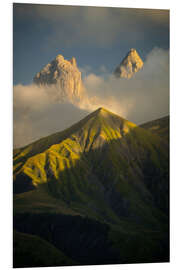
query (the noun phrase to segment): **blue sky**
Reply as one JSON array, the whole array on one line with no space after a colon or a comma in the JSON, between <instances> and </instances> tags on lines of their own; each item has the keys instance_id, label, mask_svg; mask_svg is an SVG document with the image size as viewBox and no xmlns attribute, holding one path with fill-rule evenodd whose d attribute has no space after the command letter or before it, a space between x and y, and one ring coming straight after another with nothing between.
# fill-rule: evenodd
<instances>
[{"instance_id":1,"label":"blue sky","mask_svg":"<svg viewBox=\"0 0 180 270\"><path fill-rule=\"evenodd\" d=\"M97 75L101 75L102 66L106 68L110 74L126 54L130 48L135 48L139 53L143 60L152 49L156 47L164 49L169 49L169 12L166 10L156 10L109 8L82 7L43 5L21 4L14 4L13 11L13 62L14 84L30 84L36 72L53 59L58 54L62 54L65 58L70 59L73 55L77 60L78 66L83 68L88 66Z\"/></svg>"}]
</instances>

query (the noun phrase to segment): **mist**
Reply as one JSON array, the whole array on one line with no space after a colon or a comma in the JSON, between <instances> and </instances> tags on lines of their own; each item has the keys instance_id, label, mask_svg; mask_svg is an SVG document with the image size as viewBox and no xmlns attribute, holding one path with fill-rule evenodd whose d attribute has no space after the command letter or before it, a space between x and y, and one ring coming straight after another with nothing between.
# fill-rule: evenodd
<instances>
[{"instance_id":1,"label":"mist","mask_svg":"<svg viewBox=\"0 0 180 270\"><path fill-rule=\"evenodd\" d=\"M13 128L13 133L14 148L20 147L30 143L40 138L65 129L69 127L81 119L85 117L88 113L85 109L81 109L71 103L66 102L62 103L58 100L58 89L55 87L39 87L34 84L25 86L23 85L18 85L14 86L14 93Z\"/></svg>"}]
</instances>

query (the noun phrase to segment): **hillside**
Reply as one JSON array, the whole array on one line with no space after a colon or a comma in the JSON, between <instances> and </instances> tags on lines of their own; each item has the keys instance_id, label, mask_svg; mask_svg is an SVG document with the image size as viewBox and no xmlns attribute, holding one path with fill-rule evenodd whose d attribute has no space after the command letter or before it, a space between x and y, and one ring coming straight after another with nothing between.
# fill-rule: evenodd
<instances>
[{"instance_id":1,"label":"hillside","mask_svg":"<svg viewBox=\"0 0 180 270\"><path fill-rule=\"evenodd\" d=\"M160 136L168 140L169 140L169 116L165 116L165 117L155 120L145 123L141 125L140 126L145 129L151 131L151 132Z\"/></svg>"},{"instance_id":2,"label":"hillside","mask_svg":"<svg viewBox=\"0 0 180 270\"><path fill-rule=\"evenodd\" d=\"M168 261L169 252L168 227L169 199L168 144L161 137L146 130L102 108L100 108L82 120L68 129L44 138L20 149L14 150L14 225L16 230L23 233L37 235L49 242L62 251L67 256L80 264L150 262Z\"/></svg>"}]
</instances>

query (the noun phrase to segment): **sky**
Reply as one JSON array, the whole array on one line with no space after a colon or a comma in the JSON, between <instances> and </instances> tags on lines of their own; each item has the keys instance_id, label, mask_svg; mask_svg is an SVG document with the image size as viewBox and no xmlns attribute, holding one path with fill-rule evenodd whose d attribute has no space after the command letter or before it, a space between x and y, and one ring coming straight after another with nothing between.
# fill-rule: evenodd
<instances>
[{"instance_id":1,"label":"sky","mask_svg":"<svg viewBox=\"0 0 180 270\"><path fill-rule=\"evenodd\" d=\"M75 55L79 67L90 66L96 74L100 73L100 67L105 66L111 73L130 48L135 48L140 54L143 60L150 51L155 47L169 49L169 12L166 10L153 10L95 7L81 7L48 5L14 4L13 12L13 41L14 57L13 61L14 65L14 84L22 83L27 84L31 83L34 76L42 67L54 58L58 53L63 54L64 57L69 59Z\"/></svg>"},{"instance_id":2,"label":"sky","mask_svg":"<svg viewBox=\"0 0 180 270\"><path fill-rule=\"evenodd\" d=\"M158 10L94 7L83 7L44 5L20 4L14 4L13 11L13 73L14 95L14 146L18 147L37 139L70 126L96 108L102 106L138 124L165 116L169 113L169 10ZM83 83L90 98L95 96L97 101L95 105L87 109L87 103L78 108L72 104L61 104L53 102L53 91L48 93L35 87L32 82L34 76L44 66L55 58L57 54L61 54L67 59L75 57L79 68L82 72ZM112 72L131 48L135 48L144 62L143 70L130 80L117 80L112 76Z\"/></svg>"}]
</instances>

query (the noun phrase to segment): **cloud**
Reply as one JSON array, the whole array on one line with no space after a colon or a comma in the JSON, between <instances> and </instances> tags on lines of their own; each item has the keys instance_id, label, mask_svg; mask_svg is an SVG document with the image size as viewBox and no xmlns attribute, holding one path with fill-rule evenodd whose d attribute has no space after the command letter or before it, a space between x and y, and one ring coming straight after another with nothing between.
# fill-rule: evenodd
<instances>
[{"instance_id":1,"label":"cloud","mask_svg":"<svg viewBox=\"0 0 180 270\"><path fill-rule=\"evenodd\" d=\"M99 68L99 72L102 73L107 74L108 72L108 71L105 65L101 65Z\"/></svg>"},{"instance_id":2,"label":"cloud","mask_svg":"<svg viewBox=\"0 0 180 270\"><path fill-rule=\"evenodd\" d=\"M81 72L84 77L93 72L93 68L91 66L87 65L86 65L82 67L79 67L79 71Z\"/></svg>"},{"instance_id":3,"label":"cloud","mask_svg":"<svg viewBox=\"0 0 180 270\"><path fill-rule=\"evenodd\" d=\"M152 120L169 114L169 51L158 48L154 48L149 54L145 60L143 69L137 73L130 79L117 79L111 74L103 74L101 77L93 73L90 67L81 68L85 73L83 77L83 82L86 89L87 95L79 104L61 103L59 99L59 88L55 87L39 87L33 84L25 86L21 84L14 86L14 146L17 147L27 144L39 138L67 128L84 117L90 112L95 110L100 107L104 107L117 114L125 118L138 124ZM106 71L106 66L102 68Z\"/></svg>"},{"instance_id":4,"label":"cloud","mask_svg":"<svg viewBox=\"0 0 180 270\"><path fill-rule=\"evenodd\" d=\"M58 97L59 88L54 87L39 87L34 84L29 85L25 86L21 84L14 86L14 114L13 112L14 123L13 127L14 133L14 147L20 147L40 138L65 129L67 128L87 115L88 113L85 109L81 109L72 104L68 103L60 103Z\"/></svg>"},{"instance_id":5,"label":"cloud","mask_svg":"<svg viewBox=\"0 0 180 270\"><path fill-rule=\"evenodd\" d=\"M44 91L44 89L33 84L31 85L25 86L20 84L15 86L14 87L14 107L15 109L21 106L22 110L27 111L31 109L40 109L49 103L49 96L47 91ZM52 96L50 94L50 96L52 100ZM53 93L53 97L54 99L54 95Z\"/></svg>"}]
</instances>

